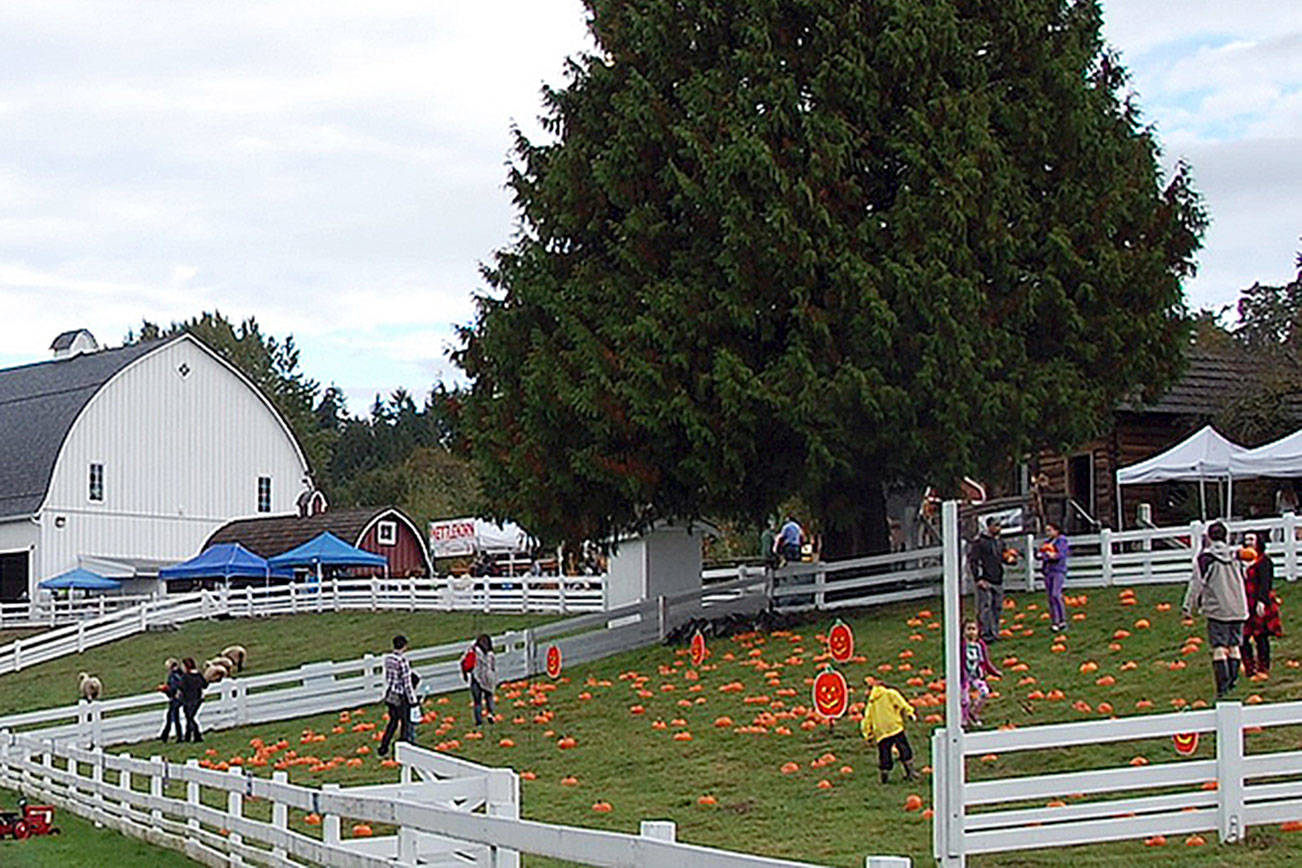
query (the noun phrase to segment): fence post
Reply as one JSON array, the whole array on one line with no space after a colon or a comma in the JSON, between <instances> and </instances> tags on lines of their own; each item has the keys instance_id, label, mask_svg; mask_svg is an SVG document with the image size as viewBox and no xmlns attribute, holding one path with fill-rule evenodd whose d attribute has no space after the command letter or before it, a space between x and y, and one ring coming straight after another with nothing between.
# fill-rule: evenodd
<instances>
[{"instance_id":1,"label":"fence post","mask_svg":"<svg viewBox=\"0 0 1302 868\"><path fill-rule=\"evenodd\" d=\"M166 764L160 755L152 755L149 759L155 770L150 774L149 783L149 793L156 800L161 800L164 796L164 789L166 777ZM154 807L149 811L156 827L163 816L160 808Z\"/></svg>"},{"instance_id":2,"label":"fence post","mask_svg":"<svg viewBox=\"0 0 1302 868\"><path fill-rule=\"evenodd\" d=\"M666 639L668 630L668 607L666 599L663 595L657 598L658 634L659 641L662 642Z\"/></svg>"},{"instance_id":3,"label":"fence post","mask_svg":"<svg viewBox=\"0 0 1302 868\"><path fill-rule=\"evenodd\" d=\"M283 831L288 829L288 806L284 802L277 800L272 803L272 823L275 828ZM288 773L284 771L273 771L272 779L274 783L282 785L288 783ZM282 860L286 858L286 851L281 847L275 845L272 849L272 855Z\"/></svg>"},{"instance_id":4,"label":"fence post","mask_svg":"<svg viewBox=\"0 0 1302 868\"><path fill-rule=\"evenodd\" d=\"M77 653L81 653L85 651L84 640L84 632L85 622L80 620L77 622Z\"/></svg>"},{"instance_id":5,"label":"fence post","mask_svg":"<svg viewBox=\"0 0 1302 868\"><path fill-rule=\"evenodd\" d=\"M227 792L227 813L236 818L243 818L243 791L233 788ZM233 868L243 865L243 861L238 854L233 850L242 843L242 834L230 828L228 838L232 846L232 851L228 856L228 864ZM244 786L244 774L236 769L230 769L229 773L232 777L232 781L238 781L240 786Z\"/></svg>"},{"instance_id":6,"label":"fence post","mask_svg":"<svg viewBox=\"0 0 1302 868\"><path fill-rule=\"evenodd\" d=\"M1100 542L1100 551L1102 558L1102 576L1104 587L1112 587L1114 580L1113 576L1114 572L1112 560L1112 530L1107 527L1102 527L1099 534Z\"/></svg>"},{"instance_id":7,"label":"fence post","mask_svg":"<svg viewBox=\"0 0 1302 868\"><path fill-rule=\"evenodd\" d=\"M1198 569L1197 562L1202 547L1201 543L1203 532L1203 526L1201 521L1195 520L1190 523L1190 553L1191 561L1190 568L1191 574L1196 574Z\"/></svg>"},{"instance_id":8,"label":"fence post","mask_svg":"<svg viewBox=\"0 0 1302 868\"><path fill-rule=\"evenodd\" d=\"M529 602L530 576L526 575L521 578L521 611L525 612L529 611L528 600ZM557 586L563 586L563 582L559 582Z\"/></svg>"},{"instance_id":9,"label":"fence post","mask_svg":"<svg viewBox=\"0 0 1302 868\"><path fill-rule=\"evenodd\" d=\"M23 639L19 638L13 642L13 671L17 672L22 669L22 653Z\"/></svg>"},{"instance_id":10,"label":"fence post","mask_svg":"<svg viewBox=\"0 0 1302 868\"><path fill-rule=\"evenodd\" d=\"M946 764L948 755L945 728L939 727L933 730L931 738L931 757L933 769L931 780L933 814L932 821L932 833L933 855L937 863L943 864L948 838L947 828L948 808L946 801L946 786L948 779L948 769Z\"/></svg>"},{"instance_id":11,"label":"fence post","mask_svg":"<svg viewBox=\"0 0 1302 868\"><path fill-rule=\"evenodd\" d=\"M519 780L517 774L509 769L489 769L486 776L486 800L485 811L489 816L519 819L520 811ZM519 868L520 859L517 851L494 846L492 850L491 868Z\"/></svg>"},{"instance_id":12,"label":"fence post","mask_svg":"<svg viewBox=\"0 0 1302 868\"><path fill-rule=\"evenodd\" d=\"M1218 789L1218 831L1222 843L1233 843L1241 841L1244 833L1243 820L1243 766L1242 705L1238 702L1221 702L1216 705L1216 754Z\"/></svg>"},{"instance_id":13,"label":"fence post","mask_svg":"<svg viewBox=\"0 0 1302 868\"><path fill-rule=\"evenodd\" d=\"M958 528L958 502L950 500L942 503L942 538L944 657L946 690L944 779L938 783L945 788L944 799L946 840L940 863L945 868L962 868L965 864L963 832L965 815L963 802L964 750L959 687L961 662L959 658L961 606L960 534Z\"/></svg>"},{"instance_id":14,"label":"fence post","mask_svg":"<svg viewBox=\"0 0 1302 868\"><path fill-rule=\"evenodd\" d=\"M672 843L676 842L676 823L672 821L655 821L645 820L640 822L640 836L648 839Z\"/></svg>"},{"instance_id":15,"label":"fence post","mask_svg":"<svg viewBox=\"0 0 1302 868\"><path fill-rule=\"evenodd\" d=\"M340 843L341 819L337 813L324 813L322 824L323 840L326 845L337 847ZM322 784L323 794L335 794L340 788L338 784Z\"/></svg>"},{"instance_id":16,"label":"fence post","mask_svg":"<svg viewBox=\"0 0 1302 868\"><path fill-rule=\"evenodd\" d=\"M1286 512L1283 516L1283 523L1285 554L1285 575L1287 580L1291 582L1296 581L1298 577L1297 560L1296 515L1292 512Z\"/></svg>"},{"instance_id":17,"label":"fence post","mask_svg":"<svg viewBox=\"0 0 1302 868\"><path fill-rule=\"evenodd\" d=\"M133 809L130 800L132 796L132 773L126 769L119 771L118 787L123 793L121 800L121 806L124 813L130 813ZM123 752L118 752L118 758L130 758L130 754Z\"/></svg>"},{"instance_id":18,"label":"fence post","mask_svg":"<svg viewBox=\"0 0 1302 868\"><path fill-rule=\"evenodd\" d=\"M232 681L233 687L235 706L236 719L239 726L246 726L249 722L247 703L247 690L242 682Z\"/></svg>"},{"instance_id":19,"label":"fence post","mask_svg":"<svg viewBox=\"0 0 1302 868\"><path fill-rule=\"evenodd\" d=\"M822 610L825 606L826 571L822 569L815 572L815 609Z\"/></svg>"},{"instance_id":20,"label":"fence post","mask_svg":"<svg viewBox=\"0 0 1302 868\"><path fill-rule=\"evenodd\" d=\"M1030 533L1025 534L1023 542L1024 546L1024 571L1025 587L1027 592L1033 592L1035 589L1034 567L1035 563L1033 554L1034 548L1034 535Z\"/></svg>"},{"instance_id":21,"label":"fence post","mask_svg":"<svg viewBox=\"0 0 1302 868\"><path fill-rule=\"evenodd\" d=\"M189 779L186 783L186 800L190 808L190 814L200 803L200 788L198 783ZM186 825L190 830L189 839L194 841L194 832L199 829L199 822L196 817L188 816L186 820ZM188 769L198 769L198 759L188 759L185 764Z\"/></svg>"}]
</instances>

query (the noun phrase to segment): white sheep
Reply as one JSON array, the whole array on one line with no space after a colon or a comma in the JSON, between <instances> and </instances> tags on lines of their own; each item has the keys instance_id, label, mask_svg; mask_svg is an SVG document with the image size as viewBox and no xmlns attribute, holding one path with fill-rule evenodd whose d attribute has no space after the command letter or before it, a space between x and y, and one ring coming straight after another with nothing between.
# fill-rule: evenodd
<instances>
[{"instance_id":1,"label":"white sheep","mask_svg":"<svg viewBox=\"0 0 1302 868\"><path fill-rule=\"evenodd\" d=\"M220 656L232 661L236 671L242 672L247 660L247 652L244 646L236 644L228 647L221 652Z\"/></svg>"},{"instance_id":2,"label":"white sheep","mask_svg":"<svg viewBox=\"0 0 1302 868\"><path fill-rule=\"evenodd\" d=\"M217 683L229 675L229 670L216 661L210 661L204 664L203 675L204 679L210 684Z\"/></svg>"},{"instance_id":3,"label":"white sheep","mask_svg":"<svg viewBox=\"0 0 1302 868\"><path fill-rule=\"evenodd\" d=\"M91 701L97 700L102 696L103 689L101 680L97 677L83 671L78 673L79 685L79 692L82 698Z\"/></svg>"}]
</instances>

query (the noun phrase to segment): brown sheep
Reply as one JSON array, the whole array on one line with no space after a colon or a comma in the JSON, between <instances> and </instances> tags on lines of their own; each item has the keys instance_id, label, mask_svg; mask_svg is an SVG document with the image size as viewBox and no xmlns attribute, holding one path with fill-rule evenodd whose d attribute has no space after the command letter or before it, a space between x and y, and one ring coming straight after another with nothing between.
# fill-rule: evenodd
<instances>
[{"instance_id":1,"label":"brown sheep","mask_svg":"<svg viewBox=\"0 0 1302 868\"><path fill-rule=\"evenodd\" d=\"M228 647L222 651L220 656L229 659L234 663L236 671L242 672L247 660L247 652L244 646L236 644Z\"/></svg>"},{"instance_id":2,"label":"brown sheep","mask_svg":"<svg viewBox=\"0 0 1302 868\"><path fill-rule=\"evenodd\" d=\"M102 683L100 679L83 671L78 673L79 685L79 692L82 698L91 701L97 700L101 697L103 690Z\"/></svg>"}]
</instances>

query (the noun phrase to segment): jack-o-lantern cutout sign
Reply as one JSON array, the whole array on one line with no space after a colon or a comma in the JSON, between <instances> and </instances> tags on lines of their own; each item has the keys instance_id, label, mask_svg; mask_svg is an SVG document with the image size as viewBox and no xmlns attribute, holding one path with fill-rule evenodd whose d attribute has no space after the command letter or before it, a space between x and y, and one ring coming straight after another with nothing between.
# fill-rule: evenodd
<instances>
[{"instance_id":1,"label":"jack-o-lantern cutout sign","mask_svg":"<svg viewBox=\"0 0 1302 868\"><path fill-rule=\"evenodd\" d=\"M1185 756L1189 756L1195 753L1197 749L1199 740L1199 735L1196 731L1191 733L1179 733L1173 735L1173 743L1175 751L1180 755Z\"/></svg>"},{"instance_id":2,"label":"jack-o-lantern cutout sign","mask_svg":"<svg viewBox=\"0 0 1302 868\"><path fill-rule=\"evenodd\" d=\"M704 661L707 655L707 650L705 638L701 631L697 630L692 637L690 645L690 654L693 665L699 667Z\"/></svg>"},{"instance_id":3,"label":"jack-o-lantern cutout sign","mask_svg":"<svg viewBox=\"0 0 1302 868\"><path fill-rule=\"evenodd\" d=\"M847 663L854 654L854 639L852 630L848 625L838 619L828 633L828 649L833 660L839 663Z\"/></svg>"},{"instance_id":4,"label":"jack-o-lantern cutout sign","mask_svg":"<svg viewBox=\"0 0 1302 868\"><path fill-rule=\"evenodd\" d=\"M832 667L827 666L815 677L812 692L812 700L815 711L820 715L831 720L839 718L846 713L849 703L849 693L847 683L843 675Z\"/></svg>"},{"instance_id":5,"label":"jack-o-lantern cutout sign","mask_svg":"<svg viewBox=\"0 0 1302 868\"><path fill-rule=\"evenodd\" d=\"M552 645L547 648L545 662L546 672L549 677L556 680L560 677L562 669L562 653L557 645Z\"/></svg>"}]
</instances>

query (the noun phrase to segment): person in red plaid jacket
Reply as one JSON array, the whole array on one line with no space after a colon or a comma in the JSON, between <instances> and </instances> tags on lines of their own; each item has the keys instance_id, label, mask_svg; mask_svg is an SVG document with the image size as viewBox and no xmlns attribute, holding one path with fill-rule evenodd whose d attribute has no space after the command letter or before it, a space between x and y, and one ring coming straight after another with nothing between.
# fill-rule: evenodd
<instances>
[{"instance_id":1,"label":"person in red plaid jacket","mask_svg":"<svg viewBox=\"0 0 1302 868\"><path fill-rule=\"evenodd\" d=\"M412 670L405 654L408 644L407 638L401 634L393 637L393 650L384 657L385 691L383 700L388 709L389 719L378 749L380 756L387 755L391 741L400 730L402 740L411 742L410 709L418 702L412 680Z\"/></svg>"}]
</instances>

